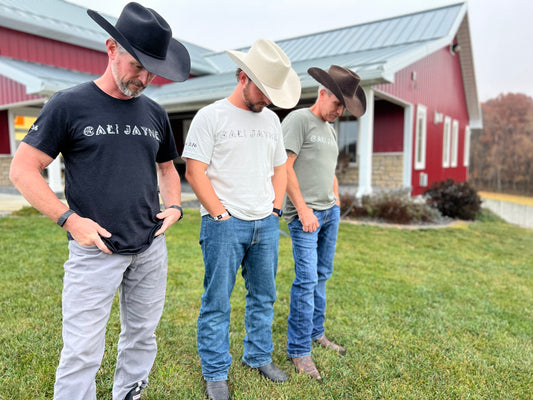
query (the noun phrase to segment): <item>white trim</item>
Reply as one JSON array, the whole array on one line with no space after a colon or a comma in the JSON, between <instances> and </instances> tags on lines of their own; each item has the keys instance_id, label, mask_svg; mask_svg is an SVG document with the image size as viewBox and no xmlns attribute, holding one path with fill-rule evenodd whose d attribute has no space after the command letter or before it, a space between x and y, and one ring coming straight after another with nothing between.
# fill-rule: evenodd
<instances>
[{"instance_id":1,"label":"white trim","mask_svg":"<svg viewBox=\"0 0 533 400\"><path fill-rule=\"evenodd\" d=\"M373 142L373 133L374 129L373 125L374 115L374 90L370 87L363 87L366 94L366 98L367 106L365 114L359 119L359 132L358 136L360 144L359 163L359 185L356 197L361 198L362 196L372 194L372 164Z\"/></svg>"},{"instance_id":2,"label":"white trim","mask_svg":"<svg viewBox=\"0 0 533 400\"><path fill-rule=\"evenodd\" d=\"M414 170L422 170L426 168L427 134L427 107L418 103L416 114L416 125L415 139Z\"/></svg>"},{"instance_id":3,"label":"white trim","mask_svg":"<svg viewBox=\"0 0 533 400\"><path fill-rule=\"evenodd\" d=\"M457 120L453 120L452 125L451 146L451 167L457 167L458 165L458 145L459 137L458 139L459 133L459 123Z\"/></svg>"},{"instance_id":4,"label":"white trim","mask_svg":"<svg viewBox=\"0 0 533 400\"><path fill-rule=\"evenodd\" d=\"M7 112L7 116L8 122L7 120L8 127L9 143L10 149L9 154L13 157L17 149L16 143L15 126L14 121L15 115L13 111L14 110L8 109Z\"/></svg>"},{"instance_id":5,"label":"white trim","mask_svg":"<svg viewBox=\"0 0 533 400\"><path fill-rule=\"evenodd\" d=\"M403 188L412 188L412 173L413 151L413 114L414 106L411 104L406 104L404 111L404 141L403 145L404 149L403 168Z\"/></svg>"},{"instance_id":6,"label":"white trim","mask_svg":"<svg viewBox=\"0 0 533 400\"><path fill-rule=\"evenodd\" d=\"M469 164L470 149L471 139L471 131L470 126L467 125L465 128L464 143L464 153L463 166L468 168Z\"/></svg>"},{"instance_id":7,"label":"white trim","mask_svg":"<svg viewBox=\"0 0 533 400\"><path fill-rule=\"evenodd\" d=\"M451 134L451 119L448 115L444 118L443 131L442 154L442 168L450 168L450 156Z\"/></svg>"}]
</instances>

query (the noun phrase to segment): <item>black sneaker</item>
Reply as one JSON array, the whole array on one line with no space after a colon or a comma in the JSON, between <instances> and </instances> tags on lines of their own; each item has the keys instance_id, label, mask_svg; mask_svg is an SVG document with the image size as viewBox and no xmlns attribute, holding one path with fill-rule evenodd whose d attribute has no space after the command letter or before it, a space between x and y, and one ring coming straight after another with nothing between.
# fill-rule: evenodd
<instances>
[{"instance_id":1,"label":"black sneaker","mask_svg":"<svg viewBox=\"0 0 533 400\"><path fill-rule=\"evenodd\" d=\"M141 400L141 394L143 382L141 381L140 380L137 384L137 386L130 391L126 396L124 400Z\"/></svg>"}]
</instances>

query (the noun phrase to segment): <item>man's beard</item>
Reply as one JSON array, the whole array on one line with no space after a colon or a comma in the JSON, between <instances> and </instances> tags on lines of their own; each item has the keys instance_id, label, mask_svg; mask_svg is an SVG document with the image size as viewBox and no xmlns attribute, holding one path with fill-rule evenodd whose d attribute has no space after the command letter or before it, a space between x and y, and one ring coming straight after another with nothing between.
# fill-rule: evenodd
<instances>
[{"instance_id":1,"label":"man's beard","mask_svg":"<svg viewBox=\"0 0 533 400\"><path fill-rule=\"evenodd\" d=\"M125 82L121 80L116 72L116 67L112 63L111 67L112 73L116 84L120 91L125 95L129 97L135 98L141 96L142 92L146 87L138 80L130 80ZM130 85L134 86L134 89L130 89ZM138 86L140 83L141 87Z\"/></svg>"},{"instance_id":2,"label":"man's beard","mask_svg":"<svg viewBox=\"0 0 533 400\"><path fill-rule=\"evenodd\" d=\"M250 92L249 85L250 81L248 81L244 87L243 90L242 97L243 95L243 100L245 104L249 110L256 113L260 113L263 109L263 108L267 106L267 103L263 102L259 102L253 103L249 98L249 90Z\"/></svg>"}]
</instances>

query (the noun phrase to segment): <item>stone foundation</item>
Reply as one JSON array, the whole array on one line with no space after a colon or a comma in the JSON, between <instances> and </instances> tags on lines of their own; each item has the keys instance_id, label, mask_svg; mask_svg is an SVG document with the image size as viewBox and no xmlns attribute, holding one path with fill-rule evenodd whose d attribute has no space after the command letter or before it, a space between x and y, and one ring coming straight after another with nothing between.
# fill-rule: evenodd
<instances>
[{"instance_id":1,"label":"stone foundation","mask_svg":"<svg viewBox=\"0 0 533 400\"><path fill-rule=\"evenodd\" d=\"M393 188L402 188L403 176L403 153L374 153L372 163L373 172L372 175L372 187ZM340 185L358 185L359 171L358 166L350 165L339 168L337 176Z\"/></svg>"}]
</instances>

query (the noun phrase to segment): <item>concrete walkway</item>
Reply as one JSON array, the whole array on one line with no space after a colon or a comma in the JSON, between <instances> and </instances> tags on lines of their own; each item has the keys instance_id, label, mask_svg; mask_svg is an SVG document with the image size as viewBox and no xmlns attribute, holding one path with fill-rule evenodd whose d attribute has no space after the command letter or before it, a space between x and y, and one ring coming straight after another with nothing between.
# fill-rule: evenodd
<instances>
[{"instance_id":1,"label":"concrete walkway","mask_svg":"<svg viewBox=\"0 0 533 400\"><path fill-rule=\"evenodd\" d=\"M0 192L0 217L6 216L25 207L29 207L30 205L15 189L4 192ZM193 204L197 202L197 199L190 186L186 185L182 185L182 202L185 207L193 207L189 204Z\"/></svg>"}]
</instances>

